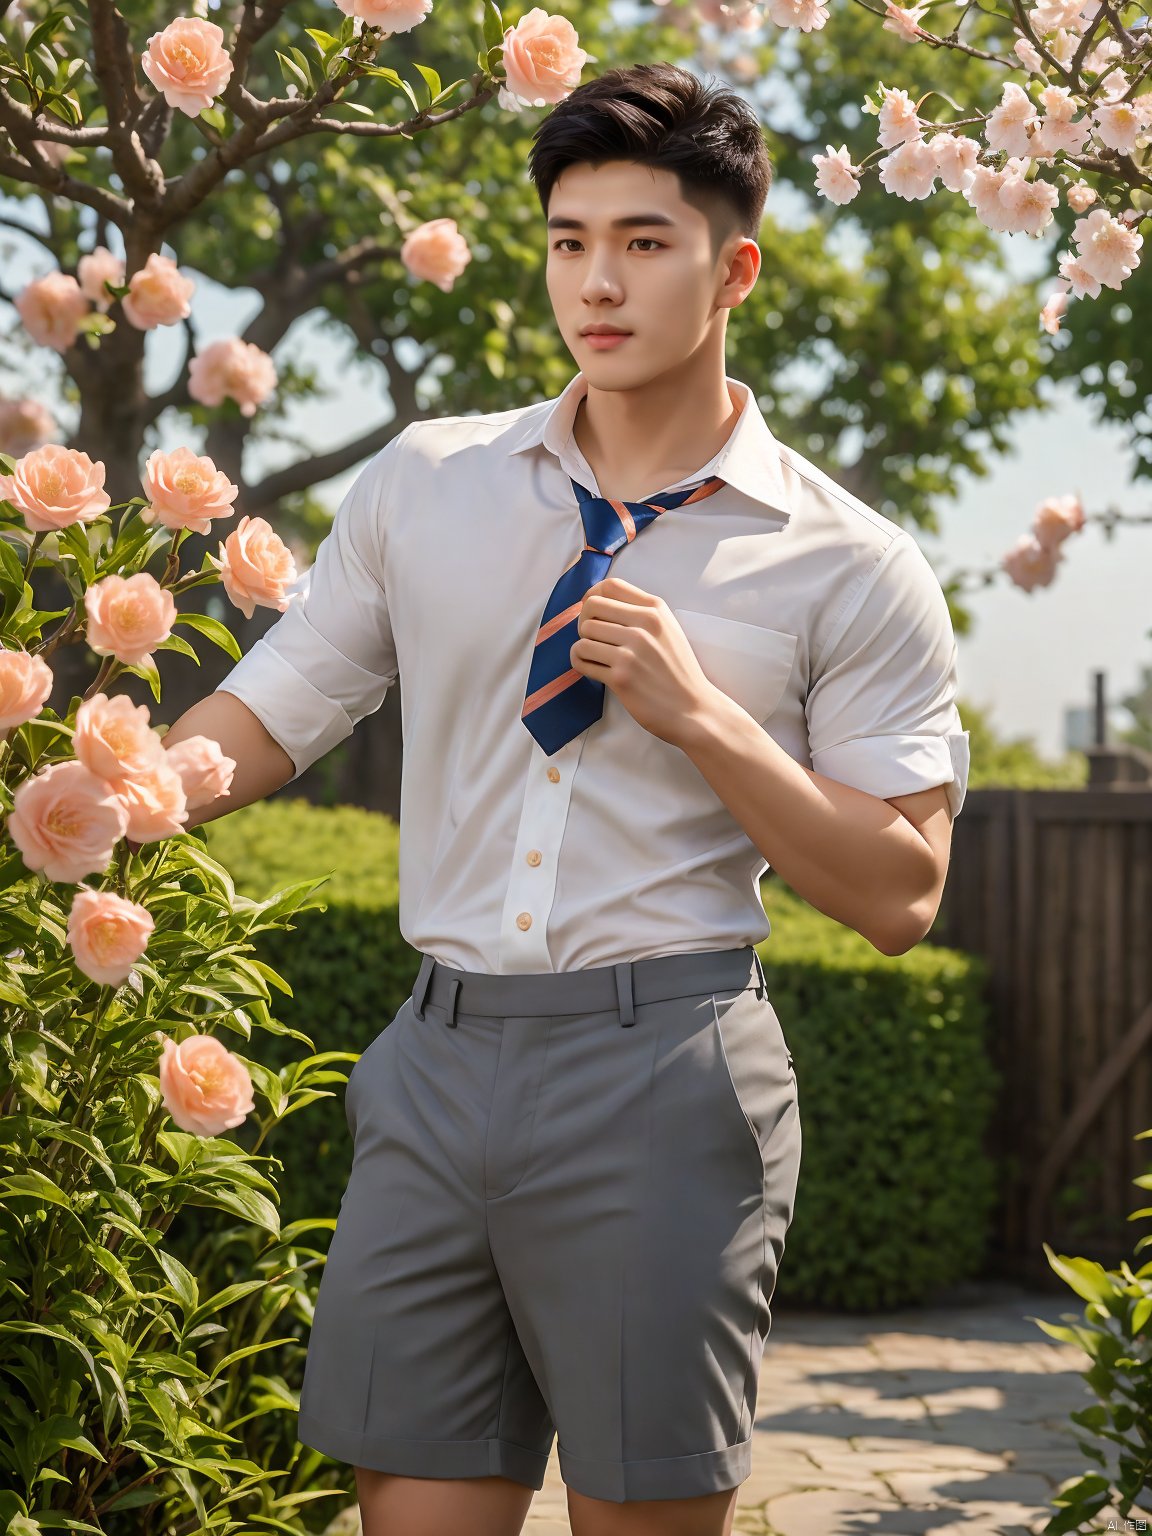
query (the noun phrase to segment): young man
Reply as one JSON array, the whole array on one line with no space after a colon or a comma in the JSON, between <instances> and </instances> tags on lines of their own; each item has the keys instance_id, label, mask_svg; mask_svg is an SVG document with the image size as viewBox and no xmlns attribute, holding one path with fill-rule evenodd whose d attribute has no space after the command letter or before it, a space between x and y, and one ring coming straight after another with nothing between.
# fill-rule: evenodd
<instances>
[{"instance_id":1,"label":"young man","mask_svg":"<svg viewBox=\"0 0 1152 1536\"><path fill-rule=\"evenodd\" d=\"M265 763L246 752L240 803L299 773L348 734L402 675L405 742L400 865L400 930L423 957L414 992L356 1063L345 1102L356 1155L318 1297L298 1425L303 1442L355 1465L366 1536L511 1536L520 1530L557 1432L574 1536L717 1536L730 1531L738 1484L748 1476L758 1376L799 1170L801 1138L793 1061L752 947L769 933L757 885L768 862L810 902L895 955L925 936L938 906L969 759L955 704L955 642L941 588L913 539L772 437L749 386L725 374L725 320L754 287L762 257L755 240L771 175L759 122L741 98L661 63L613 71L577 89L539 125L530 166L547 219L547 281L558 327L580 370L558 398L511 411L413 422L370 462L347 495L295 603L221 683L214 700L261 722ZM190 710L180 733L211 729Z\"/></svg>"}]
</instances>

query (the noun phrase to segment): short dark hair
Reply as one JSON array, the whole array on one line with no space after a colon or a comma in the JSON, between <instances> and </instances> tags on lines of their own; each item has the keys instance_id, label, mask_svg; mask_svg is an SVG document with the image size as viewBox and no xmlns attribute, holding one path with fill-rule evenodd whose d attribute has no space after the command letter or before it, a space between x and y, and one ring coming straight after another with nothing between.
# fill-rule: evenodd
<instances>
[{"instance_id":1,"label":"short dark hair","mask_svg":"<svg viewBox=\"0 0 1152 1536\"><path fill-rule=\"evenodd\" d=\"M773 172L761 125L753 107L740 94L718 82L706 83L679 66L664 61L611 69L579 86L551 110L535 130L527 164L545 216L555 181L572 164L628 160L677 173L684 199L709 217L715 254L734 229L757 240Z\"/></svg>"}]
</instances>

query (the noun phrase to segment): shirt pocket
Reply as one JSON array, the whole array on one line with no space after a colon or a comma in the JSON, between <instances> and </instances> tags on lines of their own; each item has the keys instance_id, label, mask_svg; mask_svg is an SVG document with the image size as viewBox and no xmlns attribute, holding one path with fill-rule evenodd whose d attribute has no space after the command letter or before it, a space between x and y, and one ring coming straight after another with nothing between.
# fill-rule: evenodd
<instances>
[{"instance_id":1,"label":"shirt pocket","mask_svg":"<svg viewBox=\"0 0 1152 1536\"><path fill-rule=\"evenodd\" d=\"M706 677L758 721L764 721L780 703L792 672L798 641L797 635L696 610L673 608L673 612L684 631Z\"/></svg>"}]
</instances>

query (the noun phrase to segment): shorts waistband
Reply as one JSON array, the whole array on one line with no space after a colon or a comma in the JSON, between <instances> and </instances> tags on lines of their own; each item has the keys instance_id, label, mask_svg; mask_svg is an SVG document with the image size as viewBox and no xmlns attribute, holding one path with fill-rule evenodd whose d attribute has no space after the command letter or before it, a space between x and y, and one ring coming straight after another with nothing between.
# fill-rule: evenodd
<instances>
[{"instance_id":1,"label":"shorts waistband","mask_svg":"<svg viewBox=\"0 0 1152 1536\"><path fill-rule=\"evenodd\" d=\"M467 972L446 966L424 953L412 994L415 1016L423 1021L426 1004L449 1010L446 1023L455 1028L458 1013L497 1016L520 1016L619 1011L622 1027L635 1024L635 1006L678 997L755 986L762 996L767 987L759 955L752 944L734 949L670 954L605 966L565 972L492 974Z\"/></svg>"}]
</instances>

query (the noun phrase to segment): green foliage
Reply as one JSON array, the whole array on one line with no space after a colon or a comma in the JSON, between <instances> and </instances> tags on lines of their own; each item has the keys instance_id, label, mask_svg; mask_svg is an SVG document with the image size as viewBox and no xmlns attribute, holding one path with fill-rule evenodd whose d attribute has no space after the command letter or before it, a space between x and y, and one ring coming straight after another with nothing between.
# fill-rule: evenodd
<instances>
[{"instance_id":1,"label":"green foliage","mask_svg":"<svg viewBox=\"0 0 1152 1536\"><path fill-rule=\"evenodd\" d=\"M976 957L925 943L898 957L884 957L855 932L816 913L775 877L761 891L774 932L760 948L769 992L794 1057L804 1131L800 1191L776 1290L781 1301L860 1312L929 1302L939 1289L979 1273L986 1253L996 1195L996 1167L983 1145L1000 1081L986 1050L985 964Z\"/></svg>"},{"instance_id":2,"label":"green foliage","mask_svg":"<svg viewBox=\"0 0 1152 1536\"><path fill-rule=\"evenodd\" d=\"M964 728L969 730L970 760L969 789L1004 787L1023 789L1084 787L1088 777L1088 760L1082 752L1067 752L1058 762L1043 758L1038 752L1032 739L1026 737L1004 738L997 735L990 722L987 710L962 700L959 706Z\"/></svg>"},{"instance_id":3,"label":"green foliage","mask_svg":"<svg viewBox=\"0 0 1152 1536\"><path fill-rule=\"evenodd\" d=\"M1085 1434L1077 1434L1079 1448L1097 1468L1062 1483L1052 1501L1058 1511L1043 1528L1044 1536L1103 1529L1096 1519L1105 1508L1122 1518L1147 1516L1152 1505L1152 1281L1152 1261L1134 1271L1125 1261L1118 1270L1107 1270L1092 1260L1056 1254L1046 1242L1043 1246L1051 1268L1085 1303L1082 1318L1063 1313L1065 1327L1031 1317L1049 1336L1084 1349L1092 1363L1081 1375L1098 1401L1071 1414L1071 1420ZM1152 1189L1152 1170L1133 1181L1143 1189ZM1128 1220L1152 1217L1152 1206L1133 1211ZM1136 1241L1135 1254L1152 1244L1152 1232ZM1152 1137L1148 1129L1134 1139Z\"/></svg>"}]
</instances>

